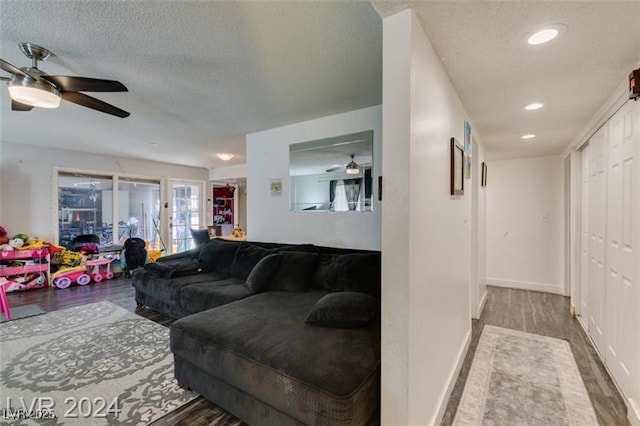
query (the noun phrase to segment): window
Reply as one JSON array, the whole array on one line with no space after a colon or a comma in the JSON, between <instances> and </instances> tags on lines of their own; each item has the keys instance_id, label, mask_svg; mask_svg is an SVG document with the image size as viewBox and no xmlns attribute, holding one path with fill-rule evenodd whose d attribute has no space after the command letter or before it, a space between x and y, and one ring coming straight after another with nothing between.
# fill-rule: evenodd
<instances>
[{"instance_id":1,"label":"window","mask_svg":"<svg viewBox=\"0 0 640 426\"><path fill-rule=\"evenodd\" d=\"M133 179L119 176L105 176L66 172L58 172L58 244L69 248L75 236L86 234L95 234L99 236L101 245L122 244L128 237L138 237L147 241L149 249L160 249L160 226L159 222L160 204L160 180ZM116 202L114 204L114 185L117 181Z\"/></svg>"}]
</instances>

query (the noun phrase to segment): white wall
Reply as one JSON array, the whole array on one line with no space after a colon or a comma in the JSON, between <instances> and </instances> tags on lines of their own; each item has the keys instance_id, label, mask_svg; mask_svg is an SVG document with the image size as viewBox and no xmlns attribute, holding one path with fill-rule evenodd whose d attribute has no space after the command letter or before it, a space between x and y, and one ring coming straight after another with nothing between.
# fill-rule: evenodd
<instances>
[{"instance_id":1,"label":"white wall","mask_svg":"<svg viewBox=\"0 0 640 426\"><path fill-rule=\"evenodd\" d=\"M455 137L462 141L464 121L469 119L437 56L412 10L406 10L383 20L383 216L382 237L383 271L382 402L381 424L438 424L469 344L471 331L470 288L471 257L470 244L471 191L456 197L450 196L450 138Z\"/></svg>"},{"instance_id":2,"label":"white wall","mask_svg":"<svg viewBox=\"0 0 640 426\"><path fill-rule=\"evenodd\" d=\"M485 156L484 148L482 144L478 144L478 147L474 146L474 166L473 175L474 187L477 187L478 194L477 207L473 214L476 219L474 223L478 228L476 233L475 250L475 266L476 270L475 277L475 285L477 289L474 300L471 302L476 304L476 309L472 309L474 318L479 318L485 303L487 294L486 285L486 201L487 188L481 186L482 163L486 161Z\"/></svg>"},{"instance_id":3,"label":"white wall","mask_svg":"<svg viewBox=\"0 0 640 426\"><path fill-rule=\"evenodd\" d=\"M3 221L2 225L11 233L21 232L51 240L54 239L57 227L57 183L54 178L56 168L60 168L153 177L195 180L205 182L208 177L208 169L183 166L164 163L107 156L14 143L0 142L2 153L0 160L0 186L3 196L0 202L0 216Z\"/></svg>"},{"instance_id":4,"label":"white wall","mask_svg":"<svg viewBox=\"0 0 640 426\"><path fill-rule=\"evenodd\" d=\"M214 181L218 180L223 181L234 179L242 179L246 178L247 174L247 164L240 164L238 165L224 166L220 167L210 168L209 171L209 180Z\"/></svg>"},{"instance_id":5,"label":"white wall","mask_svg":"<svg viewBox=\"0 0 640 426\"><path fill-rule=\"evenodd\" d=\"M562 155L488 162L487 205L487 281L489 285L494 285L564 294L564 265L563 242L564 223L563 208L564 165Z\"/></svg>"},{"instance_id":6,"label":"white wall","mask_svg":"<svg viewBox=\"0 0 640 426\"><path fill-rule=\"evenodd\" d=\"M380 237L381 215L379 202L375 199L372 212L290 212L289 207L290 180L289 175L289 144L331 137L368 130L374 130L374 142L373 193L377 195L377 178L381 169L381 106L376 106L247 135L247 225L251 240L299 243L312 243L331 246L380 250ZM270 181L273 177L282 179L282 196L272 196L270 192Z\"/></svg>"}]
</instances>

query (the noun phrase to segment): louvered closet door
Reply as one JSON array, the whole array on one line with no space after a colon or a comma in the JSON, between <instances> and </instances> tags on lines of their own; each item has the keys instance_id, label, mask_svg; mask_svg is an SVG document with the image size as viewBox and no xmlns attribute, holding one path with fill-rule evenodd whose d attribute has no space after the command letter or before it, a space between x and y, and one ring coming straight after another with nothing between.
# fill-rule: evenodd
<instances>
[{"instance_id":1,"label":"louvered closet door","mask_svg":"<svg viewBox=\"0 0 640 426\"><path fill-rule=\"evenodd\" d=\"M609 122L608 152L607 267L606 281L607 285L607 340L606 363L627 396L636 395L638 383L636 381L639 358L638 349L639 321L638 308L639 297L637 280L638 268L638 195L637 144L633 142L638 140L637 105L629 101Z\"/></svg>"},{"instance_id":2,"label":"louvered closet door","mask_svg":"<svg viewBox=\"0 0 640 426\"><path fill-rule=\"evenodd\" d=\"M580 248L581 254L580 287L580 319L588 331L590 322L589 275L590 264L589 249L590 236L589 233L589 183L590 179L589 172L589 157L590 147L588 144L581 152L582 158L581 164L582 168L581 179L581 228L580 232L581 238L581 244Z\"/></svg>"},{"instance_id":3,"label":"louvered closet door","mask_svg":"<svg viewBox=\"0 0 640 426\"><path fill-rule=\"evenodd\" d=\"M605 241L606 225L606 203L607 199L606 192L606 140L607 126L603 126L590 140L590 159L589 174L590 178L589 189L589 230L590 234L589 253L590 258L589 267L589 293L590 299L589 322L589 332L601 354L605 355L605 316L604 312L605 306L605 287L606 245Z\"/></svg>"}]
</instances>

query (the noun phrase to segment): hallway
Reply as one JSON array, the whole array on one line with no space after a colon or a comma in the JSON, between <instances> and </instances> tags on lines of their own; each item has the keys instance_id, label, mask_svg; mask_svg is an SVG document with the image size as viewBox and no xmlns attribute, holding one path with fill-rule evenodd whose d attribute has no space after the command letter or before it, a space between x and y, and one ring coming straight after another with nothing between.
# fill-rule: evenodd
<instances>
[{"instance_id":1,"label":"hallway","mask_svg":"<svg viewBox=\"0 0 640 426\"><path fill-rule=\"evenodd\" d=\"M482 329L485 324L518 330L567 340L569 342L585 385L599 421L601 425L628 425L625 405L615 386L579 323L569 315L569 298L553 294L488 286L487 291L487 302L479 320L473 320L471 345L446 410L442 424L450 425L454 418Z\"/></svg>"}]
</instances>

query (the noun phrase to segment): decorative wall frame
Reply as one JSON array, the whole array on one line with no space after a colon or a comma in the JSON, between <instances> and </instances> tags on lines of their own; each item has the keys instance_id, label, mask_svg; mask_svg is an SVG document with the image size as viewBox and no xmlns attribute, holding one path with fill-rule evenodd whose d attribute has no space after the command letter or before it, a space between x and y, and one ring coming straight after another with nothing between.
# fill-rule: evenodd
<instances>
[{"instance_id":1,"label":"decorative wall frame","mask_svg":"<svg viewBox=\"0 0 640 426\"><path fill-rule=\"evenodd\" d=\"M459 141L452 137L450 142L451 146L451 166L450 164L451 171L450 194L453 195L464 195L465 165L465 150L463 145Z\"/></svg>"},{"instance_id":2,"label":"decorative wall frame","mask_svg":"<svg viewBox=\"0 0 640 426\"><path fill-rule=\"evenodd\" d=\"M486 187L487 183L487 166L485 162L482 163L481 183L481 187Z\"/></svg>"}]
</instances>

